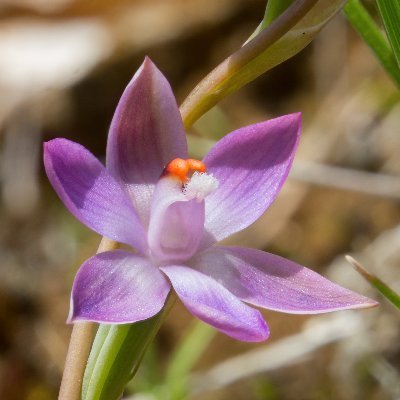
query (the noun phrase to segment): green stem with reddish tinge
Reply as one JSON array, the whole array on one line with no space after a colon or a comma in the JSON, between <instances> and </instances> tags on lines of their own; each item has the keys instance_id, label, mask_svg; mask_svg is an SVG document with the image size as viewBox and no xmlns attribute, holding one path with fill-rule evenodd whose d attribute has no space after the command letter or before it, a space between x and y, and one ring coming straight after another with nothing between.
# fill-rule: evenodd
<instances>
[{"instance_id":1,"label":"green stem with reddish tinge","mask_svg":"<svg viewBox=\"0 0 400 400\"><path fill-rule=\"evenodd\" d=\"M205 77L193 90L185 100L181 107L181 112L185 127L187 129L206 112L219 102L225 96L237 90L242 86L257 77L258 75L252 76L235 85L232 80L240 70L257 57L278 40L303 18L317 2L319 0L296 0L289 8L253 39L227 58Z\"/></svg>"}]
</instances>

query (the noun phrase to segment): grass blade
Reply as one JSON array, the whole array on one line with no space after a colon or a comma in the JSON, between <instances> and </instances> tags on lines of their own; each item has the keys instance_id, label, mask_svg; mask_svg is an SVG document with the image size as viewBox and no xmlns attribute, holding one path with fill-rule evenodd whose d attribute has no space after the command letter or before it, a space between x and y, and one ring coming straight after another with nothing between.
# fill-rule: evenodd
<instances>
[{"instance_id":1,"label":"grass blade","mask_svg":"<svg viewBox=\"0 0 400 400\"><path fill-rule=\"evenodd\" d=\"M377 5L385 27L388 37L389 41L391 45L396 59L400 69L400 4L399 0L377 0Z\"/></svg>"},{"instance_id":2,"label":"grass blade","mask_svg":"<svg viewBox=\"0 0 400 400\"><path fill-rule=\"evenodd\" d=\"M395 56L387 39L368 12L359 0L349 0L343 10L346 17L350 23L357 32L371 49L386 71L400 88L400 69L397 63Z\"/></svg>"},{"instance_id":3,"label":"grass blade","mask_svg":"<svg viewBox=\"0 0 400 400\"><path fill-rule=\"evenodd\" d=\"M348 262L374 287L388 300L400 310L400 295L394 291L377 277L369 272L357 261L353 257L346 255L345 257Z\"/></svg>"}]
</instances>

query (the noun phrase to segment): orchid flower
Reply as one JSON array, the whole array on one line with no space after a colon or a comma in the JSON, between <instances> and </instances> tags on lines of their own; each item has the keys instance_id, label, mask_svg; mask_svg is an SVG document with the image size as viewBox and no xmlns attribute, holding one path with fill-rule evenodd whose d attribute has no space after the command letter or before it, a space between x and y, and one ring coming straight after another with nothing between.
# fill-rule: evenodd
<instances>
[{"instance_id":1,"label":"orchid flower","mask_svg":"<svg viewBox=\"0 0 400 400\"><path fill-rule=\"evenodd\" d=\"M269 329L260 312L247 304L272 310L297 314L312 314L347 309L371 307L375 302L329 281L310 269L273 254L249 248L221 246L217 242L247 227L260 217L277 196L290 170L300 135L300 114L293 114L241 128L227 135L215 145L202 161L189 159L183 124L175 98L166 79L150 60L146 59L127 87L118 105L110 127L105 167L86 149L79 144L60 138L45 143L44 159L47 175L55 190L70 212L84 224L101 235L132 247L131 251L120 249L97 254L82 264L73 283L69 321L91 321L107 324L132 323L152 317L162 309L171 288L193 315L231 337L244 341L262 341L269 337Z\"/></svg>"}]
</instances>

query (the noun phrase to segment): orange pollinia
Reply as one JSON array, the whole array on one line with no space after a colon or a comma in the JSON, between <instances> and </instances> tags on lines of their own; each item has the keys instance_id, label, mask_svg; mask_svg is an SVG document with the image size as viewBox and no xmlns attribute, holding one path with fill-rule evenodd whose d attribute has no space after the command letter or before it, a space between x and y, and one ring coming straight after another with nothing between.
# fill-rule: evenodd
<instances>
[{"instance_id":1,"label":"orange pollinia","mask_svg":"<svg viewBox=\"0 0 400 400\"><path fill-rule=\"evenodd\" d=\"M183 184L187 182L191 174L195 172L206 173L206 165L201 161L194 159L187 159L177 158L173 160L164 168L163 175L172 175L178 178Z\"/></svg>"}]
</instances>

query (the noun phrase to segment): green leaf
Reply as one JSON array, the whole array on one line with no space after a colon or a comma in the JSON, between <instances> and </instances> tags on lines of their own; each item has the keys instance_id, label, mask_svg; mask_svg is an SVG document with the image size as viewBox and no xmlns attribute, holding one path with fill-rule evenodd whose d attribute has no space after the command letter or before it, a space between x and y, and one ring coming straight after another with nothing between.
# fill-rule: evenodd
<instances>
[{"instance_id":1,"label":"green leaf","mask_svg":"<svg viewBox=\"0 0 400 400\"><path fill-rule=\"evenodd\" d=\"M295 1L293 0L268 0L267 3L263 19L251 36L248 39L245 43L246 44L256 36L263 30L268 26L280 15Z\"/></svg>"},{"instance_id":2,"label":"green leaf","mask_svg":"<svg viewBox=\"0 0 400 400\"><path fill-rule=\"evenodd\" d=\"M324 26L341 8L346 0L320 0L310 5L311 1L297 0L282 14L265 29L247 43L240 49L225 60L198 84L185 100L181 107L181 112L186 129L190 127L198 118L214 106L222 99L258 77L262 74L295 55L307 46ZM310 7L304 15L299 11L303 5L306 11L305 3ZM289 15L293 17L290 21L297 20L291 26L289 22ZM296 20L296 11L300 17Z\"/></svg>"},{"instance_id":3,"label":"green leaf","mask_svg":"<svg viewBox=\"0 0 400 400\"><path fill-rule=\"evenodd\" d=\"M136 372L144 355L147 348L158 331L165 316L168 312L172 304L171 297L169 297L168 303L159 314L149 319L132 324L100 326L96 336L85 374L82 396L82 400L116 400L120 398L126 385Z\"/></svg>"},{"instance_id":4,"label":"green leaf","mask_svg":"<svg viewBox=\"0 0 400 400\"><path fill-rule=\"evenodd\" d=\"M110 329L112 325L105 325L101 324L98 328L90 353L87 363L83 380L82 389L82 398L86 398L89 382L96 364L97 359L106 339Z\"/></svg>"},{"instance_id":5,"label":"green leaf","mask_svg":"<svg viewBox=\"0 0 400 400\"><path fill-rule=\"evenodd\" d=\"M400 67L400 0L377 0L378 9L380 13L391 45L399 67Z\"/></svg>"},{"instance_id":6,"label":"green leaf","mask_svg":"<svg viewBox=\"0 0 400 400\"><path fill-rule=\"evenodd\" d=\"M341 8L345 1L343 0L320 0L300 21L281 38L266 49L259 55L242 68L234 75L221 84L216 89L216 93L225 89L228 93L247 83L286 60L292 57L306 47L314 38L319 32Z\"/></svg>"},{"instance_id":7,"label":"green leaf","mask_svg":"<svg viewBox=\"0 0 400 400\"><path fill-rule=\"evenodd\" d=\"M374 287L389 301L399 309L400 309L400 295L393 290L386 284L377 277L369 272L357 261L352 257L347 255L345 258L370 284Z\"/></svg>"},{"instance_id":8,"label":"green leaf","mask_svg":"<svg viewBox=\"0 0 400 400\"><path fill-rule=\"evenodd\" d=\"M372 50L386 71L400 88L400 70L393 52L387 39L359 0L349 0L343 10L346 17L353 27Z\"/></svg>"},{"instance_id":9,"label":"green leaf","mask_svg":"<svg viewBox=\"0 0 400 400\"><path fill-rule=\"evenodd\" d=\"M261 24L261 29L263 29L267 27L272 22L290 6L294 1L295 0L268 0L263 20Z\"/></svg>"}]
</instances>

